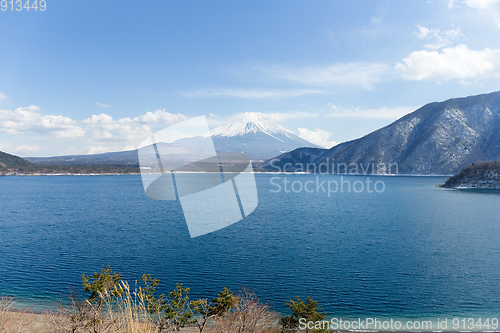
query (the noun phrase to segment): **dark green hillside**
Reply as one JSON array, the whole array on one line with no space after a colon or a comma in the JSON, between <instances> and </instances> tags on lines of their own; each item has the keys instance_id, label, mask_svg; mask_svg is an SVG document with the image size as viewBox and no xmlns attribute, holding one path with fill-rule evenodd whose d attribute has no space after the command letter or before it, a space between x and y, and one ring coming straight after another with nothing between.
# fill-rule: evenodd
<instances>
[{"instance_id":1,"label":"dark green hillside","mask_svg":"<svg viewBox=\"0 0 500 333\"><path fill-rule=\"evenodd\" d=\"M500 161L487 161L485 162L477 162L464 168L458 173L446 180L445 184L441 185L441 187L452 188L466 188L489 189L500 189Z\"/></svg>"},{"instance_id":2,"label":"dark green hillside","mask_svg":"<svg viewBox=\"0 0 500 333\"><path fill-rule=\"evenodd\" d=\"M16 168L31 167L35 166L33 164L22 158L17 156L8 154L0 151L0 168Z\"/></svg>"},{"instance_id":3,"label":"dark green hillside","mask_svg":"<svg viewBox=\"0 0 500 333\"><path fill-rule=\"evenodd\" d=\"M0 152L0 175L12 175L45 174L135 174L140 173L139 167L129 167L121 165L36 165L20 157L2 152Z\"/></svg>"}]
</instances>

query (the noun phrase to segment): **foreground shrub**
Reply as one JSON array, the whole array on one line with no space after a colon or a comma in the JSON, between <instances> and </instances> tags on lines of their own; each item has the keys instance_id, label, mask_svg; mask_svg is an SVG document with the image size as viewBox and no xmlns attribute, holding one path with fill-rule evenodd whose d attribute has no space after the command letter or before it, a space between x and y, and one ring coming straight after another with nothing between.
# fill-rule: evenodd
<instances>
[{"instance_id":1,"label":"foreground shrub","mask_svg":"<svg viewBox=\"0 0 500 333\"><path fill-rule=\"evenodd\" d=\"M296 296L296 301L291 300L285 303L292 311L292 315L281 318L280 323L283 329L283 332L295 332L299 331L300 324L299 319L304 318L306 322L313 321L311 322L322 321L326 316L326 312L320 313L321 307L318 306L318 302L315 301L310 297L304 302L301 298ZM323 329L315 330L310 330L306 329L305 332L327 332Z\"/></svg>"},{"instance_id":2,"label":"foreground shrub","mask_svg":"<svg viewBox=\"0 0 500 333\"><path fill-rule=\"evenodd\" d=\"M219 316L222 316L226 313L238 303L238 298L233 295L230 290L224 287L224 289L218 293L218 297L211 300L210 302L206 299L201 299L196 301L192 301L191 304L193 311L197 313L198 315L196 323L200 333L203 333L209 321Z\"/></svg>"},{"instance_id":3,"label":"foreground shrub","mask_svg":"<svg viewBox=\"0 0 500 333\"><path fill-rule=\"evenodd\" d=\"M149 274L143 274L142 280L146 287L139 287L138 297L146 303L146 309L149 314L149 318L155 325L158 332L171 331L176 331L185 326L197 322L193 315L193 310L190 305L188 295L191 289L187 288L183 288L182 284L177 284L176 289L168 294L168 298L163 294L155 297L156 288L158 287L160 280L151 278Z\"/></svg>"},{"instance_id":4,"label":"foreground shrub","mask_svg":"<svg viewBox=\"0 0 500 333\"><path fill-rule=\"evenodd\" d=\"M210 326L209 332L226 333L275 333L280 332L277 325L280 315L271 309L270 306L259 301L255 294L244 289L237 297L237 301L231 309L225 313L214 317Z\"/></svg>"}]
</instances>

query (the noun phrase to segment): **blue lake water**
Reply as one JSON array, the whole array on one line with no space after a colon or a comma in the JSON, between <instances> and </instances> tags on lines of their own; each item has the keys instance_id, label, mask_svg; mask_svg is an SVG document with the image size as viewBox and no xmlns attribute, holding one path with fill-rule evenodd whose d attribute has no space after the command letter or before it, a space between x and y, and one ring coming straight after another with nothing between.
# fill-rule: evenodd
<instances>
[{"instance_id":1,"label":"blue lake water","mask_svg":"<svg viewBox=\"0 0 500 333\"><path fill-rule=\"evenodd\" d=\"M235 291L243 287L253 289L261 299L269 302L277 311L286 311L284 301L297 296L312 296L330 316L396 316L400 317L453 315L470 316L497 314L500 310L500 196L498 191L463 191L442 189L434 186L445 181L446 177L369 177L374 181L384 181L384 192L338 193L329 196L322 192L276 192L278 183L283 185L284 176L292 182L316 181L316 175L282 175L258 174L257 179L259 202L257 209L242 221L213 233L191 239L179 203L172 201L155 201L145 197L140 176L64 176L0 177L0 295L13 295L23 304L38 309L51 306L71 288L81 290L81 273L90 274L109 264L128 281L139 280L144 272L159 278L166 291L173 289L177 281L191 288L191 298L212 297L225 286ZM319 175L319 180L341 180L339 175ZM348 176L343 179L366 181L366 177Z\"/></svg>"}]
</instances>

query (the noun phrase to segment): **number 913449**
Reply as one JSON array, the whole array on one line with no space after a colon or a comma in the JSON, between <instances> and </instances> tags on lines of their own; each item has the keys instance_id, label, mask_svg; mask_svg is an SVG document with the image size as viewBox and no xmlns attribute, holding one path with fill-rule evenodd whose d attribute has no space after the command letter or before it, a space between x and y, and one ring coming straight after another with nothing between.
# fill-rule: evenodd
<instances>
[{"instance_id":1,"label":"number 913449","mask_svg":"<svg viewBox=\"0 0 500 333\"><path fill-rule=\"evenodd\" d=\"M3 11L46 11L46 0L28 0L24 1L20 0L0 0L0 10Z\"/></svg>"}]
</instances>

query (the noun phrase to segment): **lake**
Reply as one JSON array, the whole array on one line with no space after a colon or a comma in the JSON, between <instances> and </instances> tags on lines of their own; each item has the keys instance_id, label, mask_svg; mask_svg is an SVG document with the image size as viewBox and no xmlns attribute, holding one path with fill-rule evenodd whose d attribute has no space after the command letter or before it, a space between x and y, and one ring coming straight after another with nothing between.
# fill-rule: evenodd
<instances>
[{"instance_id":1,"label":"lake","mask_svg":"<svg viewBox=\"0 0 500 333\"><path fill-rule=\"evenodd\" d=\"M373 182L380 181L378 191L346 192L329 195L321 191L298 191L300 183L332 180L341 181L339 175L283 175L257 174L259 204L256 210L246 218L224 229L191 239L178 201L152 201L144 193L140 176L34 176L0 177L0 295L14 295L21 305L28 305L36 309L50 308L71 289L81 290L81 273L88 275L108 265L130 282L139 280L144 272L159 278L164 292L172 290L178 281L191 288L191 298L212 297L225 286L236 292L243 287L254 290L258 296L279 311L286 311L284 301L297 296L312 296L330 316L433 317L446 315L481 316L497 314L500 309L500 196L498 191L471 191L442 189L435 186L445 181L446 177L397 177L369 176ZM277 191L277 183L282 185L285 177L291 183L296 182L295 190ZM351 182L367 180L361 176L344 176Z\"/></svg>"}]
</instances>

